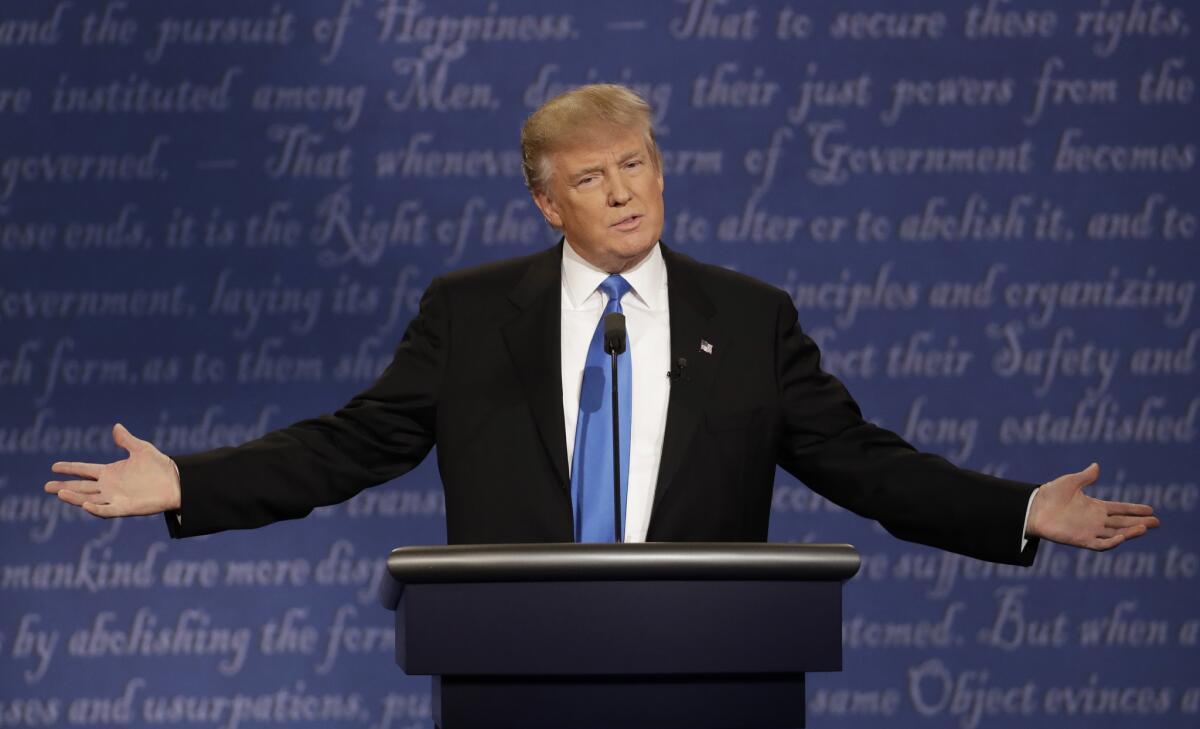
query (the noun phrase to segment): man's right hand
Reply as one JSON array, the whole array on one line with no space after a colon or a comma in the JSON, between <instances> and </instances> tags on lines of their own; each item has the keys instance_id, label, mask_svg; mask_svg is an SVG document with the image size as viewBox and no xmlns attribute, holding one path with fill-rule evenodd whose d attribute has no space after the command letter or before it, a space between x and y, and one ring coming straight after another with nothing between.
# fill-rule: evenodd
<instances>
[{"instance_id":1,"label":"man's right hand","mask_svg":"<svg viewBox=\"0 0 1200 729\"><path fill-rule=\"evenodd\" d=\"M147 515L178 509L181 505L181 494L178 472L174 463L151 443L135 437L120 423L113 427L113 442L130 453L126 459L107 464L72 462L56 462L51 469L55 473L81 477L82 480L58 481L47 482L44 488L46 492L57 495L63 501L80 507L94 515L107 518L122 516Z\"/></svg>"}]
</instances>

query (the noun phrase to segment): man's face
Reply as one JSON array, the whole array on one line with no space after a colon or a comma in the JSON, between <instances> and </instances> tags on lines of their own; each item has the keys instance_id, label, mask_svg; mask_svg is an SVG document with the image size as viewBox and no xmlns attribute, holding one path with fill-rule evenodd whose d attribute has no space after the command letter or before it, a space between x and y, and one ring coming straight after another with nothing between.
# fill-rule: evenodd
<instances>
[{"instance_id":1,"label":"man's face","mask_svg":"<svg viewBox=\"0 0 1200 729\"><path fill-rule=\"evenodd\" d=\"M586 141L550 154L553 173L546 190L534 195L535 202L551 224L560 229L577 252L592 264L611 273L620 273L641 261L658 240L663 226L663 176L655 166L641 131L634 130L599 133Z\"/></svg>"}]
</instances>

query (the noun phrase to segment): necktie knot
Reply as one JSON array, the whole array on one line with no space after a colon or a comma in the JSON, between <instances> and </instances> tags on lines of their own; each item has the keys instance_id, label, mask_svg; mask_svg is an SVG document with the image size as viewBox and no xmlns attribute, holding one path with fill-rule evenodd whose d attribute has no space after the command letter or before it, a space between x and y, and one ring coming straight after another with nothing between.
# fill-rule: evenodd
<instances>
[{"instance_id":1,"label":"necktie knot","mask_svg":"<svg viewBox=\"0 0 1200 729\"><path fill-rule=\"evenodd\" d=\"M609 304L615 302L619 303L622 297L631 290L631 286L620 274L612 274L598 285L598 289L602 291L607 295Z\"/></svg>"}]
</instances>

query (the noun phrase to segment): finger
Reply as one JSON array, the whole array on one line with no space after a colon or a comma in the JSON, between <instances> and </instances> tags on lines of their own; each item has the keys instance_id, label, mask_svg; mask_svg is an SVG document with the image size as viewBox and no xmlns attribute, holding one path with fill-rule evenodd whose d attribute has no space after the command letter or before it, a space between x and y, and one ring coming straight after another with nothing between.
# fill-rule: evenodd
<instances>
[{"instance_id":1,"label":"finger","mask_svg":"<svg viewBox=\"0 0 1200 729\"><path fill-rule=\"evenodd\" d=\"M1138 504L1122 502L1106 502L1103 503L1109 515L1120 515L1151 516L1153 513L1153 507L1146 504Z\"/></svg>"},{"instance_id":2,"label":"finger","mask_svg":"<svg viewBox=\"0 0 1200 729\"><path fill-rule=\"evenodd\" d=\"M1125 542L1142 536L1147 532L1147 528L1143 525L1137 525L1105 532L1093 540L1093 543L1088 545L1090 549L1101 551L1105 551Z\"/></svg>"},{"instance_id":3,"label":"finger","mask_svg":"<svg viewBox=\"0 0 1200 729\"><path fill-rule=\"evenodd\" d=\"M63 474L78 476L91 479L98 479L104 464L76 462L57 462L51 465L52 472Z\"/></svg>"},{"instance_id":4,"label":"finger","mask_svg":"<svg viewBox=\"0 0 1200 729\"><path fill-rule=\"evenodd\" d=\"M123 424L118 423L113 426L112 431L114 442L118 445L131 453L146 444L146 442L134 436Z\"/></svg>"},{"instance_id":5,"label":"finger","mask_svg":"<svg viewBox=\"0 0 1200 729\"><path fill-rule=\"evenodd\" d=\"M1159 524L1158 518L1152 517L1142 517L1119 515L1110 515L1105 521L1105 527L1112 529L1123 528L1137 526L1143 526L1147 528L1156 528Z\"/></svg>"},{"instance_id":6,"label":"finger","mask_svg":"<svg viewBox=\"0 0 1200 729\"><path fill-rule=\"evenodd\" d=\"M99 488L94 486L95 482L84 480L75 480L71 481L50 481L45 484L44 489L47 493L55 494L64 489L68 489L80 493L86 493L90 494L99 493Z\"/></svg>"},{"instance_id":7,"label":"finger","mask_svg":"<svg viewBox=\"0 0 1200 729\"><path fill-rule=\"evenodd\" d=\"M90 502L85 502L82 506L83 509L96 516L104 518L112 518L120 515L112 504L101 504Z\"/></svg>"},{"instance_id":8,"label":"finger","mask_svg":"<svg viewBox=\"0 0 1200 729\"><path fill-rule=\"evenodd\" d=\"M1122 537L1126 540L1133 539L1142 536L1148 531L1146 527L1142 525L1136 525L1134 526L1128 527L1116 530L1116 535Z\"/></svg>"},{"instance_id":9,"label":"finger","mask_svg":"<svg viewBox=\"0 0 1200 729\"><path fill-rule=\"evenodd\" d=\"M1081 471L1071 475L1076 479L1077 483L1080 488L1090 485L1098 479L1100 472L1099 464L1094 462Z\"/></svg>"},{"instance_id":10,"label":"finger","mask_svg":"<svg viewBox=\"0 0 1200 729\"><path fill-rule=\"evenodd\" d=\"M1095 551L1107 551L1119 545L1125 541L1126 537L1122 534L1118 533L1110 537L1101 538L1097 538L1085 546Z\"/></svg>"},{"instance_id":11,"label":"finger","mask_svg":"<svg viewBox=\"0 0 1200 729\"><path fill-rule=\"evenodd\" d=\"M85 494L69 489L63 489L58 492L58 498L73 505L82 507L88 501L96 502L104 500L102 494L96 493L91 493Z\"/></svg>"},{"instance_id":12,"label":"finger","mask_svg":"<svg viewBox=\"0 0 1200 729\"><path fill-rule=\"evenodd\" d=\"M1060 488L1078 491L1095 482L1099 473L1099 469L1098 464L1092 463L1086 468L1079 472L1064 474L1051 482Z\"/></svg>"}]
</instances>

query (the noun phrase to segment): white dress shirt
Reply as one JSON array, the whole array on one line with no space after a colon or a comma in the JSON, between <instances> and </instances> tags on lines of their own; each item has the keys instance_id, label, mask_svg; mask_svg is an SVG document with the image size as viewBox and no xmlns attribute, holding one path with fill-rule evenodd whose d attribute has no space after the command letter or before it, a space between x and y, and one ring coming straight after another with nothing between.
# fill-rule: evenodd
<instances>
[{"instance_id":1,"label":"white dress shirt","mask_svg":"<svg viewBox=\"0 0 1200 729\"><path fill-rule=\"evenodd\" d=\"M633 268L621 274L632 289L620 300L627 325L632 380L629 470L626 501L624 538L626 542L644 542L647 534L662 449L670 387L667 373L670 368L670 329L666 269L659 246L655 244L648 256ZM588 263L567 243L564 247L562 267L561 320L561 355L563 402L568 468L571 468L583 373L589 345L607 303L607 296L596 287L611 274Z\"/></svg>"}]
</instances>

